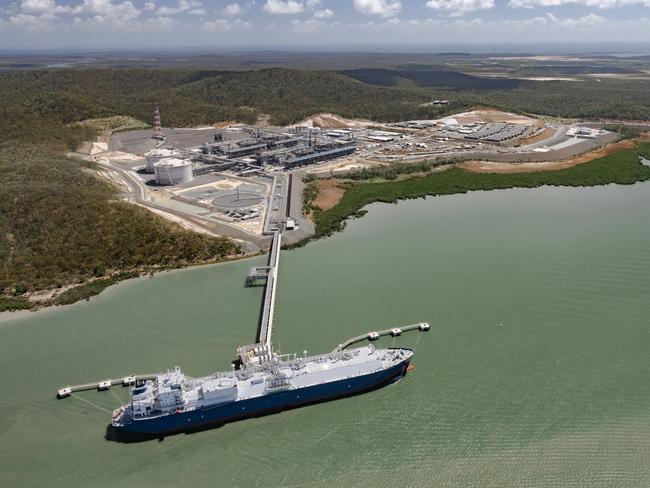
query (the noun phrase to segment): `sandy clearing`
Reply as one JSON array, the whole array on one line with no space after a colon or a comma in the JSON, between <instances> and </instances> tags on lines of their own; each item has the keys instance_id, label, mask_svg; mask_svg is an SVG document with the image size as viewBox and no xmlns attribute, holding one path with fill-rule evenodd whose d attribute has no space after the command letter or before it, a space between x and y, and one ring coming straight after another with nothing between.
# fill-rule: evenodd
<instances>
[{"instance_id":1,"label":"sandy clearing","mask_svg":"<svg viewBox=\"0 0 650 488\"><path fill-rule=\"evenodd\" d=\"M453 118L460 124L476 123L487 122L491 123L500 122L504 122L514 124L519 124L534 125L537 121L529 117L519 115L512 113L505 112L495 109L481 109L455 114L450 116L445 119Z\"/></svg>"},{"instance_id":2,"label":"sandy clearing","mask_svg":"<svg viewBox=\"0 0 650 488\"><path fill-rule=\"evenodd\" d=\"M583 76L594 78L609 79L615 79L638 80L648 80L648 75L644 73L588 73Z\"/></svg>"},{"instance_id":3,"label":"sandy clearing","mask_svg":"<svg viewBox=\"0 0 650 488\"><path fill-rule=\"evenodd\" d=\"M324 179L317 182L318 193L312 204L317 207L323 210L327 210L339 203L345 191L335 179Z\"/></svg>"},{"instance_id":4,"label":"sandy clearing","mask_svg":"<svg viewBox=\"0 0 650 488\"><path fill-rule=\"evenodd\" d=\"M546 127L540 134L533 136L521 138L516 141L519 144L524 145L528 145L532 144L549 139L556 134L557 130L551 127Z\"/></svg>"},{"instance_id":5,"label":"sandy clearing","mask_svg":"<svg viewBox=\"0 0 650 488\"><path fill-rule=\"evenodd\" d=\"M536 76L532 76L530 77L521 77L515 78L520 80L539 81L572 81L576 82L581 80L577 78L568 77Z\"/></svg>"},{"instance_id":6,"label":"sandy clearing","mask_svg":"<svg viewBox=\"0 0 650 488\"><path fill-rule=\"evenodd\" d=\"M122 161L136 161L143 160L144 158L135 154L119 151L113 151L109 152L102 153L102 157L103 157L111 161L119 162Z\"/></svg>"},{"instance_id":7,"label":"sandy clearing","mask_svg":"<svg viewBox=\"0 0 650 488\"><path fill-rule=\"evenodd\" d=\"M494 60L502 60L509 61L507 60L526 61L569 61L573 62L578 61L587 61L592 60L591 58L570 56L562 55L534 55L530 56L511 56L491 57L487 59Z\"/></svg>"},{"instance_id":8,"label":"sandy clearing","mask_svg":"<svg viewBox=\"0 0 650 488\"><path fill-rule=\"evenodd\" d=\"M542 162L532 163L507 163L483 161L468 161L457 165L466 170L477 173L520 173L552 171L569 168L577 165L586 163L611 154L621 150L631 149L635 146L635 142L630 140L609 144L603 147L563 161Z\"/></svg>"},{"instance_id":9,"label":"sandy clearing","mask_svg":"<svg viewBox=\"0 0 650 488\"><path fill-rule=\"evenodd\" d=\"M372 121L357 119L347 119L335 114L327 113L321 113L310 116L294 125L298 127L311 127L328 128L332 129L337 128L358 128L372 126L379 126L383 125Z\"/></svg>"}]
</instances>

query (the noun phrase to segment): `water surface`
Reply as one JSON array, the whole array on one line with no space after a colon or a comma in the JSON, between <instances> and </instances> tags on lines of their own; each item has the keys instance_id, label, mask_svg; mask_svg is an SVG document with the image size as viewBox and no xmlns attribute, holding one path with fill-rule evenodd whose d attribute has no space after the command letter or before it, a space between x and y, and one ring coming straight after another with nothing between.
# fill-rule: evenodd
<instances>
[{"instance_id":1,"label":"water surface","mask_svg":"<svg viewBox=\"0 0 650 488\"><path fill-rule=\"evenodd\" d=\"M650 479L650 184L582 189L549 188L487 192L413 200L396 205L374 204L364 218L351 222L343 233L282 255L273 342L284 352L324 352L357 333L425 320L433 324L431 333L408 333L394 343L416 348L415 371L401 382L368 394L199 432L131 445L104 440L109 414L128 394L120 386L104 393L89 392L57 402L53 395L61 385L138 372L152 372L178 364L191 376L228 368L236 346L253 341L262 290L242 287L248 267L264 259L242 261L164 274L115 286L92 301L0 323L0 486L17 487L337 486L388 487L401 486L648 487ZM395 340L385 337L379 343L389 347Z\"/></svg>"}]
</instances>

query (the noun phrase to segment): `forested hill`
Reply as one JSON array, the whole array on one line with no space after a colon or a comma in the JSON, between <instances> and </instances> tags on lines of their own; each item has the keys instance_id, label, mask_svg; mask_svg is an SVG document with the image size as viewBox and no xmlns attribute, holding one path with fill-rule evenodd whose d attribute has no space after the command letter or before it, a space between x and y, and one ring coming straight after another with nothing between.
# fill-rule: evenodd
<instances>
[{"instance_id":1,"label":"forested hill","mask_svg":"<svg viewBox=\"0 0 650 488\"><path fill-rule=\"evenodd\" d=\"M150 122L153 104L159 101L165 126L194 126L229 120L253 123L261 113L270 114L272 123L287 125L319 111L383 121L432 118L482 105L520 112L564 117L650 119L650 86L648 81L615 79L541 82L486 81L434 67L411 68L367 76L368 72L303 71L278 68L244 71L185 69L69 69L38 70L0 74L0 221L0 290L7 294L79 282L114 271L149 266L170 266L224 256L237 251L231 240L196 235L159 219L139 208L117 201L115 189L88 174L85 164L63 158L66 151L95 136L91 129L73 124L81 120L116 115L127 115ZM432 98L445 98L451 102L444 107L427 105Z\"/></svg>"},{"instance_id":2,"label":"forested hill","mask_svg":"<svg viewBox=\"0 0 650 488\"><path fill-rule=\"evenodd\" d=\"M454 71L431 68L427 70L421 67L417 69L404 69L400 70L388 69L361 69L340 71L345 75L368 84L384 86L397 86L407 81L413 82L417 86L467 90L471 89L478 90L512 89L526 83L516 79L478 77Z\"/></svg>"},{"instance_id":3,"label":"forested hill","mask_svg":"<svg viewBox=\"0 0 650 488\"><path fill-rule=\"evenodd\" d=\"M541 82L479 77L437 67L402 69L362 69L342 72L293 70L281 68L244 71L194 70L96 69L25 71L0 75L0 113L15 126L15 120L24 115L40 119L53 118L59 123L107 115L129 115L144 121L150 121L152 103L160 101L164 124L174 126L212 123L223 120L255 121L259 113L270 113L273 123L286 124L320 111L384 121L437 117L447 112L479 105L496 107L519 112L564 117L648 119L650 115L650 84L649 80L583 78L579 81L547 81ZM446 108L422 105L433 98L444 98L451 102ZM5 139L12 134L0 134L0 138Z\"/></svg>"}]
</instances>

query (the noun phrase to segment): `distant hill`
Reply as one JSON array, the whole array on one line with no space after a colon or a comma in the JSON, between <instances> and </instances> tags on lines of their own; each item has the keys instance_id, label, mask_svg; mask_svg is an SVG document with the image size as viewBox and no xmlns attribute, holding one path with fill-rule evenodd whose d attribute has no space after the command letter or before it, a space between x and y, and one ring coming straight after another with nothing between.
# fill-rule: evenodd
<instances>
[{"instance_id":1,"label":"distant hill","mask_svg":"<svg viewBox=\"0 0 650 488\"><path fill-rule=\"evenodd\" d=\"M469 75L460 72L447 70L426 68L426 66L422 66L415 69L392 70L388 69L358 69L341 71L342 74L371 85L388 86L399 86L401 82L407 80L413 82L418 86L455 89L460 90L471 90L514 89L521 85L522 81L505 78L486 78Z\"/></svg>"}]
</instances>

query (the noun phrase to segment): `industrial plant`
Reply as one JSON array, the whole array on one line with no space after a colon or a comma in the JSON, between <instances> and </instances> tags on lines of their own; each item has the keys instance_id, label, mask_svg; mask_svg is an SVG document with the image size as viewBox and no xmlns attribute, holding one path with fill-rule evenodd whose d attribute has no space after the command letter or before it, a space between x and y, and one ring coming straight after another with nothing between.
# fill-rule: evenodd
<instances>
[{"instance_id":1,"label":"industrial plant","mask_svg":"<svg viewBox=\"0 0 650 488\"><path fill-rule=\"evenodd\" d=\"M357 143L351 131L332 131L323 133L317 128L292 128L288 131L265 130L243 125L235 125L222 130L215 131L211 141L207 141L195 148L179 148L166 143L164 137L156 147L145 153L146 165L142 172L146 174L154 174L156 185L177 185L191 181L195 176L226 171L231 171L240 176L260 175L269 170L277 171L290 170L303 166L318 163L354 153L357 148ZM155 128L153 138L158 139L159 130Z\"/></svg>"},{"instance_id":2,"label":"industrial plant","mask_svg":"<svg viewBox=\"0 0 650 488\"><path fill-rule=\"evenodd\" d=\"M105 176L124 189L124 198L196 231L228 235L251 245L251 250L266 248L275 223L281 222L288 231L286 242L297 240L313 233L313 223L302 215L303 175L308 174L325 174L390 163L455 158L512 162L541 161L566 158L615 140L616 134L583 125L551 123L529 117L491 110L478 110L432 120L414 120L383 124L370 121L347 120L333 114L317 114L290 127L236 124L189 129L161 127L161 110L155 105L152 129L112 134L105 151L91 157L107 168ZM445 100L434 100L440 105Z\"/></svg>"}]
</instances>

